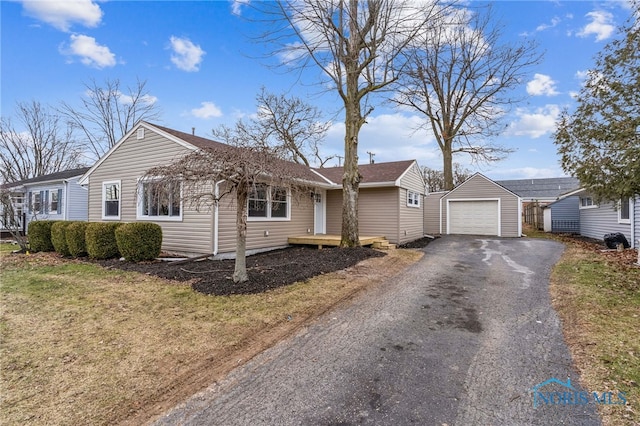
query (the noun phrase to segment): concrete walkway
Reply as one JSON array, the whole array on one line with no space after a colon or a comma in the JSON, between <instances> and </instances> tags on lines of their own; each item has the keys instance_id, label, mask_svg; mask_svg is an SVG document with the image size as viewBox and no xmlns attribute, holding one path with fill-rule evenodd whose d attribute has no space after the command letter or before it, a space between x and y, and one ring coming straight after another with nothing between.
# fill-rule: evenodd
<instances>
[{"instance_id":1,"label":"concrete walkway","mask_svg":"<svg viewBox=\"0 0 640 426\"><path fill-rule=\"evenodd\" d=\"M216 384L167 413L157 421L158 425L349 425L361 424L382 425L536 425L562 424L591 425L601 424L594 405L534 405L532 388L554 377L565 382L568 377L576 392L583 391L562 336L558 317L551 307L548 289L549 271L563 251L563 245L549 240L509 239L454 236L437 239L427 247L425 257L391 282L372 288L348 305L329 313L291 338L266 351ZM564 392L566 388L553 383L543 390Z\"/></svg>"}]
</instances>

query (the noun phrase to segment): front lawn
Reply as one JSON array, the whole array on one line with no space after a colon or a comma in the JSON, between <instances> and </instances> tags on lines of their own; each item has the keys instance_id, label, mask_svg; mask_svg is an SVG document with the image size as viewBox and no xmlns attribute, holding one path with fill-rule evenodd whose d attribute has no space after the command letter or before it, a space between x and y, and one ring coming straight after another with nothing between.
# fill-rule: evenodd
<instances>
[{"instance_id":1,"label":"front lawn","mask_svg":"<svg viewBox=\"0 0 640 426\"><path fill-rule=\"evenodd\" d=\"M622 252L602 252L603 245L572 238L545 235L562 241L566 246L565 252L554 268L551 279L551 292L553 304L562 319L563 331L585 388L592 391L626 392L627 406L598 405L605 425L640 425L640 268L632 265L637 255L635 249Z\"/></svg>"},{"instance_id":2,"label":"front lawn","mask_svg":"<svg viewBox=\"0 0 640 426\"><path fill-rule=\"evenodd\" d=\"M303 282L256 294L223 296L204 295L193 290L188 282L171 281L142 273L103 268L99 265L75 260L64 260L55 254L3 255L0 291L0 363L0 417L4 425L97 424L142 424L220 378L224 374L317 316L366 287L384 281L421 257L421 252L397 249L384 257L365 260L349 270L328 273Z\"/></svg>"}]
</instances>

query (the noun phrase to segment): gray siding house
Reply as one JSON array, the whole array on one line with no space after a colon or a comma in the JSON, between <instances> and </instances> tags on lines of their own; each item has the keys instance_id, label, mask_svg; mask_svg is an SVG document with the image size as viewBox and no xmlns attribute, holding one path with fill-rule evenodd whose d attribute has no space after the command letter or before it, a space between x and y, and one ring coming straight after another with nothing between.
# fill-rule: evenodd
<instances>
[{"instance_id":1,"label":"gray siding house","mask_svg":"<svg viewBox=\"0 0 640 426\"><path fill-rule=\"evenodd\" d=\"M83 174L87 172L90 168L79 168L54 173L14 183L8 186L13 193L21 194L22 206L17 206L24 214L26 230L30 222L36 220L69 220L86 221L88 217L88 191L78 183Z\"/></svg>"},{"instance_id":2,"label":"gray siding house","mask_svg":"<svg viewBox=\"0 0 640 426\"><path fill-rule=\"evenodd\" d=\"M184 255L212 254L219 257L232 257L236 247L236 215L235 196L227 197L208 208L197 208L183 202L178 195L162 209L147 197L143 175L152 167L172 162L190 152L220 143L201 137L145 122L139 122L81 178L80 183L89 189L89 221L113 221L128 222L147 221L159 224L163 231L163 251ZM263 212L251 212L247 220L247 253L252 253L288 246L288 237L306 235L340 233L342 194L341 188L342 168L313 169L300 165L300 177L313 188L309 196L293 197L289 194L282 201L284 210L277 214L270 214L268 208ZM422 211L421 198L425 191L416 161L359 166L363 178L359 203L360 232L386 237L392 242L400 242L422 237ZM211 182L221 192L224 184Z\"/></svg>"},{"instance_id":3,"label":"gray siding house","mask_svg":"<svg viewBox=\"0 0 640 426\"><path fill-rule=\"evenodd\" d=\"M580 233L580 212L579 208L580 200L577 195L564 197L544 207L543 206L544 216L544 232L573 233Z\"/></svg>"},{"instance_id":4,"label":"gray siding house","mask_svg":"<svg viewBox=\"0 0 640 426\"><path fill-rule=\"evenodd\" d=\"M615 202L604 202L597 204L587 189L579 189L566 195L566 197L579 196L579 208L580 234L587 237L602 240L606 234L619 232L624 234L630 245L637 248L638 230L638 224L637 224L639 197L632 198Z\"/></svg>"}]
</instances>

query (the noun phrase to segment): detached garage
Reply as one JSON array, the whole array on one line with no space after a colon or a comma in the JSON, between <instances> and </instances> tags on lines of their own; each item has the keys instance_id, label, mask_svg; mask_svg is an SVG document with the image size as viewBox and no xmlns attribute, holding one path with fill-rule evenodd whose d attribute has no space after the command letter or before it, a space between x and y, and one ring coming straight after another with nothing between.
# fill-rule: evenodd
<instances>
[{"instance_id":1,"label":"detached garage","mask_svg":"<svg viewBox=\"0 0 640 426\"><path fill-rule=\"evenodd\" d=\"M435 221L433 217L425 218L425 233L482 235L508 237L521 237L521 199L515 194L479 173L476 174L452 190L446 193L430 194L425 198L425 215L437 214L439 216Z\"/></svg>"}]
</instances>

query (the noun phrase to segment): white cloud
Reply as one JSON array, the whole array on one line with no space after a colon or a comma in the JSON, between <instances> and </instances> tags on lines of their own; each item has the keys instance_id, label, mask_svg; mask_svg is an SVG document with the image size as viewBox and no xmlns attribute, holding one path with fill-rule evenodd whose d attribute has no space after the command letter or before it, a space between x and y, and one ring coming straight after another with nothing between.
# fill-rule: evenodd
<instances>
[{"instance_id":1,"label":"white cloud","mask_svg":"<svg viewBox=\"0 0 640 426\"><path fill-rule=\"evenodd\" d=\"M439 149L435 143L432 132L424 130L415 130L423 121L419 116L396 113L368 117L359 134L359 164L366 164L370 160L367 151L375 153L374 161L383 162L413 159L417 159L420 165L438 166L440 153ZM322 147L323 155L344 155L344 141L345 131L343 122L336 122L330 128Z\"/></svg>"},{"instance_id":2,"label":"white cloud","mask_svg":"<svg viewBox=\"0 0 640 426\"><path fill-rule=\"evenodd\" d=\"M84 35L78 35L74 34L70 36L70 43L69 47L61 47L60 52L65 55L70 56L78 56L83 64L95 68L101 69L107 67L112 67L116 65L115 53L114 55L107 46L100 45L96 42L95 38Z\"/></svg>"},{"instance_id":3,"label":"white cloud","mask_svg":"<svg viewBox=\"0 0 640 426\"><path fill-rule=\"evenodd\" d=\"M198 45L196 45L187 38L182 38L171 36L170 39L170 47L173 52L171 56L171 61L181 70L189 72L194 72L199 70L199 66L206 52Z\"/></svg>"},{"instance_id":4,"label":"white cloud","mask_svg":"<svg viewBox=\"0 0 640 426\"><path fill-rule=\"evenodd\" d=\"M554 104L550 104L537 109L532 112L524 108L520 108L516 110L517 121L513 122L507 130L506 135L525 136L533 138L538 138L546 134L554 132L556 128L556 123L559 117L561 110L559 106Z\"/></svg>"},{"instance_id":5,"label":"white cloud","mask_svg":"<svg viewBox=\"0 0 640 426\"><path fill-rule=\"evenodd\" d=\"M593 34L596 35L596 41L601 41L610 37L615 30L615 26L613 24L613 16L610 12L602 11L593 11L586 14L586 16L592 20L576 34L581 37L587 37Z\"/></svg>"},{"instance_id":6,"label":"white cloud","mask_svg":"<svg viewBox=\"0 0 640 426\"><path fill-rule=\"evenodd\" d=\"M555 87L556 83L550 76L536 73L534 76L534 79L527 83L526 89L528 94L535 96L542 96L540 95L553 96L558 94L558 93Z\"/></svg>"},{"instance_id":7,"label":"white cloud","mask_svg":"<svg viewBox=\"0 0 640 426\"><path fill-rule=\"evenodd\" d=\"M96 27L101 21L103 13L99 6L91 0L53 0L45 1L23 0L22 3L26 14L37 19L47 23L62 31L68 32L71 26L76 23L88 27Z\"/></svg>"},{"instance_id":8,"label":"white cloud","mask_svg":"<svg viewBox=\"0 0 640 426\"><path fill-rule=\"evenodd\" d=\"M198 118L207 119L216 117L220 117L223 115L221 109L212 102L201 102L201 107L192 109L191 112L192 115Z\"/></svg>"},{"instance_id":9,"label":"white cloud","mask_svg":"<svg viewBox=\"0 0 640 426\"><path fill-rule=\"evenodd\" d=\"M553 17L550 24L545 23L540 25L536 28L536 32L538 32L546 30L550 28L556 27L561 21L561 19L557 17Z\"/></svg>"},{"instance_id":10,"label":"white cloud","mask_svg":"<svg viewBox=\"0 0 640 426\"><path fill-rule=\"evenodd\" d=\"M242 9L242 8L250 3L250 0L231 0L232 4L232 13L235 15L241 15Z\"/></svg>"}]
</instances>

